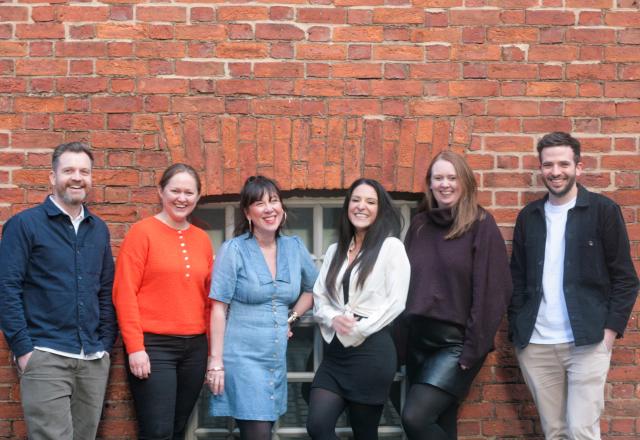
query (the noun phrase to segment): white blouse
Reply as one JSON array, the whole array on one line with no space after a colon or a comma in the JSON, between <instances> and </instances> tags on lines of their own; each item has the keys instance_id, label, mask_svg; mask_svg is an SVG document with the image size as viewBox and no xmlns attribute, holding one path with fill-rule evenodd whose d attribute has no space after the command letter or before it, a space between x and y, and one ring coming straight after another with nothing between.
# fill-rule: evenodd
<instances>
[{"instance_id":1,"label":"white blouse","mask_svg":"<svg viewBox=\"0 0 640 440\"><path fill-rule=\"evenodd\" d=\"M356 287L358 272L358 265L351 272L349 287L349 302L345 305L342 289L342 279L348 266L348 257L344 261L336 278L336 286L337 298L330 294L326 288L325 281L329 267L335 255L337 244L332 244L327 250L323 264L313 289L314 305L313 310L315 319L319 324L324 340L329 344L336 333L332 326L332 319L339 315L357 315L365 317L357 322L351 335L336 335L344 347L359 345L370 335L386 327L404 310L410 281L410 264L403 244L398 238L390 237L385 239L373 268L361 289Z\"/></svg>"}]
</instances>

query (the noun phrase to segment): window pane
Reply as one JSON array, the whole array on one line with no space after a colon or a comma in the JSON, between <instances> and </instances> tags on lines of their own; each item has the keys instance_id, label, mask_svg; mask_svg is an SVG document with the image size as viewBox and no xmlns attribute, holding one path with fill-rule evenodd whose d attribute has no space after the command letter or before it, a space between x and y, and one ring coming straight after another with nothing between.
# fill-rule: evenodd
<instances>
[{"instance_id":1,"label":"window pane","mask_svg":"<svg viewBox=\"0 0 640 440\"><path fill-rule=\"evenodd\" d=\"M337 242L338 238L338 227L342 210L342 207L333 207L329 208L323 208L323 246L322 248L323 256L330 244Z\"/></svg>"},{"instance_id":2,"label":"window pane","mask_svg":"<svg viewBox=\"0 0 640 440\"><path fill-rule=\"evenodd\" d=\"M225 219L225 215L224 208L198 208L196 212L194 212L193 219L194 224L206 230L212 242L214 249L218 249L224 241Z\"/></svg>"},{"instance_id":3,"label":"window pane","mask_svg":"<svg viewBox=\"0 0 640 440\"><path fill-rule=\"evenodd\" d=\"M314 331L315 325L309 326L296 325L292 330L294 334L288 341L287 356L287 371L292 372L313 372L313 358L312 354L313 350Z\"/></svg>"},{"instance_id":4,"label":"window pane","mask_svg":"<svg viewBox=\"0 0 640 440\"><path fill-rule=\"evenodd\" d=\"M310 252L313 250L313 208L289 208L287 216L287 226L285 232L288 235L296 235L300 237Z\"/></svg>"}]
</instances>

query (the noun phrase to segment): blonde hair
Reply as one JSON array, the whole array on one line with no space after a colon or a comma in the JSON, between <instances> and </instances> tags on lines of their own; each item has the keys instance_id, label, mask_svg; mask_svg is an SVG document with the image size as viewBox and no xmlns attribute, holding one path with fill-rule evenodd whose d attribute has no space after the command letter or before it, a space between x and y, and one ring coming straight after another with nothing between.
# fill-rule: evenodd
<instances>
[{"instance_id":1,"label":"blonde hair","mask_svg":"<svg viewBox=\"0 0 640 440\"><path fill-rule=\"evenodd\" d=\"M429 212L437 207L437 203L430 188L431 184L432 171L435 163L440 160L446 161L452 164L455 170L458 183L461 192L460 197L456 203L452 208L453 222L449 231L445 238L446 240L456 238L468 231L476 220L485 218L485 213L480 208L477 202L477 184L472 170L462 156L452 151L447 150L441 152L435 156L429 165L425 179L427 188L423 205L422 210Z\"/></svg>"}]
</instances>

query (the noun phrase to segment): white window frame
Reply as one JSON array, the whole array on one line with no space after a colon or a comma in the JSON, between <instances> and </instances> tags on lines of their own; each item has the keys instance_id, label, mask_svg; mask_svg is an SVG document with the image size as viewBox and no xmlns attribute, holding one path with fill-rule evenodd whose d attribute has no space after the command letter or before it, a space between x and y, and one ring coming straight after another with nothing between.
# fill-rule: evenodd
<instances>
[{"instance_id":1,"label":"white window frame","mask_svg":"<svg viewBox=\"0 0 640 440\"><path fill-rule=\"evenodd\" d=\"M310 252L316 264L319 268L324 258L323 249L323 208L341 208L345 197L289 197L284 199L287 208L313 208L313 248ZM230 418L226 428L208 428L198 427L199 413L199 407L197 403L187 426L185 440L199 440L215 438L226 439L232 439L239 438L239 432ZM322 338L317 326L314 331L313 352L313 372L287 372L287 382L311 382L315 373L319 366L322 359ZM219 209L224 208L225 224L224 240L232 239L235 226L235 214L238 206L238 202L211 202L200 205L197 209L205 209L210 208ZM277 420L274 426L272 440L281 440L293 437L306 436L306 427L280 427ZM403 219L402 240L406 234L410 223L411 209L416 206L416 202L411 200L394 200L394 204L398 209ZM379 438L385 438L406 439L400 426L387 426L379 426ZM395 381L402 381L401 394L401 405L405 404L406 382L403 372L396 374ZM300 320L298 325L305 326L315 326L310 310ZM336 433L342 438L351 438L351 428L337 428Z\"/></svg>"}]
</instances>

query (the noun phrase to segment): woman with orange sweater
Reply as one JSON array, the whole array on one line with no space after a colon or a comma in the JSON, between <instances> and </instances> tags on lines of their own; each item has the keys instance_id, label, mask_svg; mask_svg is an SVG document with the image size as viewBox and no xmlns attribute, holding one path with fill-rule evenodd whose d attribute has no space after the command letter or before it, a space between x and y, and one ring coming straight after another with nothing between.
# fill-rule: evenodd
<instances>
[{"instance_id":1,"label":"woman with orange sweater","mask_svg":"<svg viewBox=\"0 0 640 440\"><path fill-rule=\"evenodd\" d=\"M210 306L208 295L213 259L213 251L207 233L188 222L200 196L201 184L195 169L185 164L174 164L164 171L158 189L162 205L162 212L134 224L124 239L117 260L113 294L114 303L127 355L126 365L138 421L138 439L183 439L186 425L203 384L207 365L208 344L206 335Z\"/></svg>"}]
</instances>

